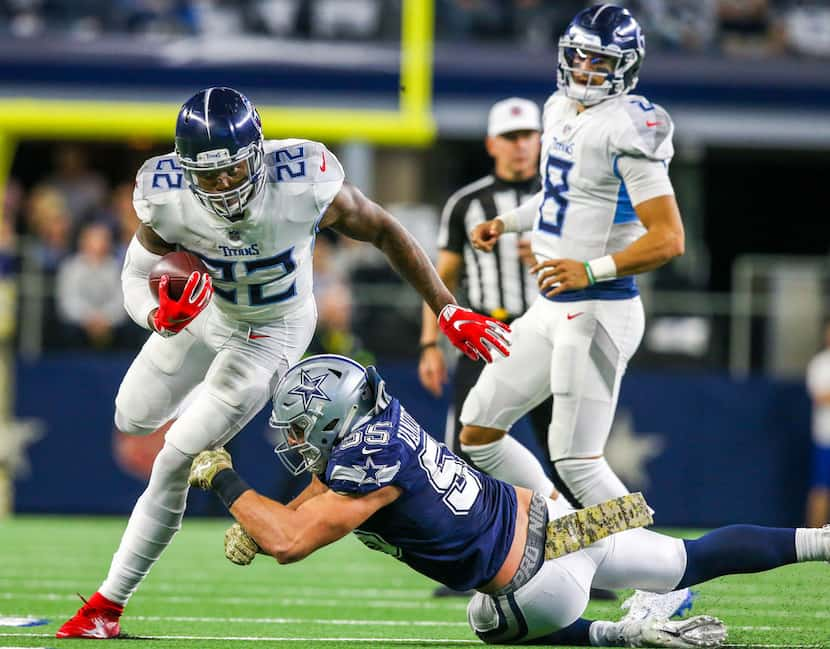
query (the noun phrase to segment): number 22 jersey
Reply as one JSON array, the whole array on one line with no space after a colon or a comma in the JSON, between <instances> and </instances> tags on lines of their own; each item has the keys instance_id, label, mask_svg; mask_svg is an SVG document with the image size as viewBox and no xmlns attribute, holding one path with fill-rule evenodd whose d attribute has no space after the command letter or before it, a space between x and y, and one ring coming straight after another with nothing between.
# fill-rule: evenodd
<instances>
[{"instance_id":1,"label":"number 22 jersey","mask_svg":"<svg viewBox=\"0 0 830 649\"><path fill-rule=\"evenodd\" d=\"M354 430L335 446L321 480L334 491L346 494L363 495L392 484L402 490L400 497L371 516L354 533L370 548L388 553L421 573L454 589L465 590L484 585L494 577L506 558L513 540L517 507L516 493L513 487L479 472L462 461L445 446L428 435L404 409L397 399L392 399L389 406L369 421Z\"/></svg>"},{"instance_id":2,"label":"number 22 jersey","mask_svg":"<svg viewBox=\"0 0 830 649\"><path fill-rule=\"evenodd\" d=\"M196 254L203 260L211 275L215 289L214 302L223 313L236 320L252 323L269 323L308 302L312 293L312 250L318 222L344 183L343 169L333 154L321 143L296 139L264 141L265 186L246 207L244 219L235 223L216 215L202 205L188 188L174 153L150 158L138 171L133 199L138 218L166 241Z\"/></svg>"}]
</instances>

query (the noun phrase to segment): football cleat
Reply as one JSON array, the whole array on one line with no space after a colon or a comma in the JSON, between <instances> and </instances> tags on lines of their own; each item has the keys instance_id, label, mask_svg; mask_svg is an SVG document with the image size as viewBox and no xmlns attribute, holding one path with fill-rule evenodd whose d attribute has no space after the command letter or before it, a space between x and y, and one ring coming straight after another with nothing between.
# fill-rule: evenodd
<instances>
[{"instance_id":1,"label":"football cleat","mask_svg":"<svg viewBox=\"0 0 830 649\"><path fill-rule=\"evenodd\" d=\"M623 622L649 619L668 620L674 617L679 617L691 611L696 594L689 588L684 588L664 594L660 594L638 590L621 604L621 608L628 611L621 621Z\"/></svg>"},{"instance_id":2,"label":"football cleat","mask_svg":"<svg viewBox=\"0 0 830 649\"><path fill-rule=\"evenodd\" d=\"M56 633L56 638L85 638L104 639L115 638L120 635L119 620L124 607L109 600L97 592L88 601L79 595L84 603L75 615L65 622Z\"/></svg>"},{"instance_id":3,"label":"football cleat","mask_svg":"<svg viewBox=\"0 0 830 649\"><path fill-rule=\"evenodd\" d=\"M706 648L716 648L722 645L727 636L727 630L723 622L714 617L703 615L677 621L671 621L652 619L631 621L624 624L621 630L621 639L626 647L662 647L683 649Z\"/></svg>"}]
</instances>

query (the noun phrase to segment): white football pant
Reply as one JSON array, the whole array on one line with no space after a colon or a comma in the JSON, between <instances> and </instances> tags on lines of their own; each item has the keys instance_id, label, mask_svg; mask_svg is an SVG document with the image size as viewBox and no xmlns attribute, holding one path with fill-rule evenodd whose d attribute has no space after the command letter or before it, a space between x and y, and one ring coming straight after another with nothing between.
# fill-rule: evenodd
<instances>
[{"instance_id":1,"label":"white football pant","mask_svg":"<svg viewBox=\"0 0 830 649\"><path fill-rule=\"evenodd\" d=\"M602 455L612 424L621 382L629 360L638 348L644 332L644 315L640 297L622 300L596 300L573 302L553 302L543 298L537 299L526 313L512 324L513 335L510 356L497 359L486 367L465 401L460 418L463 424L507 430L521 417L553 393L554 400L548 438L550 459L555 462L562 478L583 505L592 504L627 492L602 459L587 460ZM527 475L536 475L528 468Z\"/></svg>"},{"instance_id":2,"label":"white football pant","mask_svg":"<svg viewBox=\"0 0 830 649\"><path fill-rule=\"evenodd\" d=\"M265 405L278 381L288 368L299 360L310 342L316 323L316 308L312 298L291 313L268 324L250 325L229 319L212 304L184 331L170 338L152 334L129 368L116 397L115 425L124 433L148 434L173 417L178 417L166 434L165 444L156 459L148 486L138 501L100 592L113 601L125 604L180 526L186 503L188 471L192 458L202 450L223 445L239 432Z\"/></svg>"},{"instance_id":3,"label":"white football pant","mask_svg":"<svg viewBox=\"0 0 830 649\"><path fill-rule=\"evenodd\" d=\"M682 540L662 535L643 529L636 529L612 535L580 551L543 563L541 569L531 580L511 594L496 597L480 593L475 594L468 605L468 621L474 632L489 633L486 642L516 644L546 635L568 626L581 617L587 606L590 588L622 589L635 588L662 593L672 591L682 578L686 568L686 550ZM561 514L549 499L548 509L551 520Z\"/></svg>"}]
</instances>

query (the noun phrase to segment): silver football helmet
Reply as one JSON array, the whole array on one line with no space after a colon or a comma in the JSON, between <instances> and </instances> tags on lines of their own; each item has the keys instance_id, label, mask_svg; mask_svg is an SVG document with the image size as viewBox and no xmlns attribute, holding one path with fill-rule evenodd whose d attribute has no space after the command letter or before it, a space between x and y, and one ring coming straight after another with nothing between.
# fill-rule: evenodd
<instances>
[{"instance_id":1,"label":"silver football helmet","mask_svg":"<svg viewBox=\"0 0 830 649\"><path fill-rule=\"evenodd\" d=\"M384 382L373 366L367 368L346 357L330 354L309 357L290 368L278 385L273 395L273 409L269 424L277 440L275 452L288 471L297 476L307 471L319 474L324 472L333 447L353 429L385 408L389 401Z\"/></svg>"}]
</instances>

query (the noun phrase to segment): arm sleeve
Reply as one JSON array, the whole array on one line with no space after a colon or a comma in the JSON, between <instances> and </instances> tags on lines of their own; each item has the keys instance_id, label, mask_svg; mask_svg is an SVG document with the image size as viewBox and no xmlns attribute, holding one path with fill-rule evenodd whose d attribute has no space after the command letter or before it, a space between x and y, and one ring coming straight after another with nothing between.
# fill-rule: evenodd
<instances>
[{"instance_id":1,"label":"arm sleeve","mask_svg":"<svg viewBox=\"0 0 830 649\"><path fill-rule=\"evenodd\" d=\"M544 191L540 191L516 208L504 214L497 217L503 221L505 225L505 232L524 232L533 228L539 208L544 198Z\"/></svg>"},{"instance_id":2,"label":"arm sleeve","mask_svg":"<svg viewBox=\"0 0 830 649\"><path fill-rule=\"evenodd\" d=\"M626 156L622 156L616 159L616 167L628 193L633 207L645 201L659 196L674 195L674 190L669 177L667 167L664 162L649 159Z\"/></svg>"},{"instance_id":3,"label":"arm sleeve","mask_svg":"<svg viewBox=\"0 0 830 649\"><path fill-rule=\"evenodd\" d=\"M146 329L150 329L147 319L150 312L159 305L150 290L148 280L150 272L155 265L163 257L147 250L134 235L127 250L121 277L122 288L124 296L124 306L126 311L136 323Z\"/></svg>"}]
</instances>

